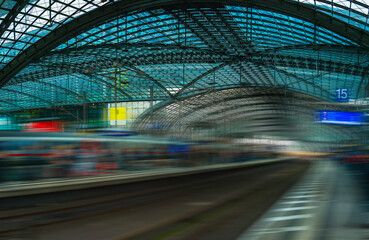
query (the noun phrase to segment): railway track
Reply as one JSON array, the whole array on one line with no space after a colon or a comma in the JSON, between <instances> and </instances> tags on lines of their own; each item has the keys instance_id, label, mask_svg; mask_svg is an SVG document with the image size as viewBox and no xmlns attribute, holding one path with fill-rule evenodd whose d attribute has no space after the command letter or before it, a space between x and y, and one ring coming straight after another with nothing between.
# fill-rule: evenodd
<instances>
[{"instance_id":1,"label":"railway track","mask_svg":"<svg viewBox=\"0 0 369 240\"><path fill-rule=\"evenodd\" d=\"M71 192L70 198L63 196L64 201L57 200L58 194L53 197L47 196L38 196L40 200L39 204L20 209L14 209L0 212L0 239L67 239L94 239L204 239L212 232L216 232L237 218L247 218L250 223L278 198L301 174L309 165L305 162L289 162L280 163L222 172L204 174L117 186L107 189L90 189L84 192L80 190L80 196L75 192ZM242 210L252 208L252 214L245 214ZM244 231L246 223L241 227Z\"/></svg>"},{"instance_id":2,"label":"railway track","mask_svg":"<svg viewBox=\"0 0 369 240\"><path fill-rule=\"evenodd\" d=\"M199 211L167 225L132 236L128 237L123 236L114 240L132 239L139 240L167 240L171 239L182 240L196 240L235 239L276 201L282 193L291 187L306 169L305 166L299 166L293 170L289 170L290 174L276 174L273 182L269 179L265 181L261 181L244 191L241 191L214 205Z\"/></svg>"}]
</instances>

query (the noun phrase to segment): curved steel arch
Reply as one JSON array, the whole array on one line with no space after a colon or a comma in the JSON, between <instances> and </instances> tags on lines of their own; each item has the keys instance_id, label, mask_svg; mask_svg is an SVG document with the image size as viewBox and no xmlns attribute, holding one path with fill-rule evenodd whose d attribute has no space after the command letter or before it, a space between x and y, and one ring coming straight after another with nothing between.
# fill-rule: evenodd
<instances>
[{"instance_id":1,"label":"curved steel arch","mask_svg":"<svg viewBox=\"0 0 369 240\"><path fill-rule=\"evenodd\" d=\"M78 67L91 63L96 63L96 61L90 61L88 62L82 62L77 65L78 66L74 65L68 69L73 73L78 73L92 78L105 84L111 88L115 89L127 97L131 100L132 100L132 96L131 96L127 93L116 87L110 83L91 74L86 74ZM124 62L121 67L125 67L131 69L131 70L140 74L146 78L151 81L166 92L172 99L173 95L161 84L159 80L158 80L146 73L142 71L133 65L126 62L125 60L125 64ZM114 61L122 62L123 57L118 57L118 58L103 56L100 61L101 61L101 65L107 66L108 65L113 65ZM51 68L55 70L58 70L63 72L63 74L67 74L67 72L64 72L63 69L65 65L65 63L61 66L56 65L58 64L50 65L50 62L49 65L43 65L44 67ZM56 52L57 55L61 52ZM103 67L100 68L103 69Z\"/></svg>"},{"instance_id":2,"label":"curved steel arch","mask_svg":"<svg viewBox=\"0 0 369 240\"><path fill-rule=\"evenodd\" d=\"M200 103L198 107L194 107L188 111L189 110L185 110L180 116L173 114L168 117L164 117L164 119L158 119L159 121L164 120L164 121L168 120L171 122L167 124L171 127L177 119L181 118L181 116L187 116L191 115L195 112L204 109L221 104L228 101L244 99L252 99L266 97L270 96L270 99L265 99L264 102L271 101L275 97L284 98L283 94L284 89L273 89L269 88L269 95L265 94L266 90L262 87L239 87L235 88L216 90L216 92L220 92L229 90L233 90L236 94L240 90L248 90L251 92L235 96L225 96L218 100L213 100L208 103L201 103L201 99L198 97L205 96L210 93L202 93L179 100L173 99L161 102L154 106L153 109L154 114L162 109L171 105L172 104L178 104L178 102L184 102L192 99L192 101L199 101ZM139 118L137 118L134 124L134 128L139 129L144 125L150 124L150 108L141 114ZM305 93L296 93L301 95L297 99L309 101L319 101L320 99L309 95ZM289 98L292 98L296 92L287 89Z\"/></svg>"},{"instance_id":3,"label":"curved steel arch","mask_svg":"<svg viewBox=\"0 0 369 240\"><path fill-rule=\"evenodd\" d=\"M15 4L12 9L8 13L5 17L1 22L0 27L0 36L3 36L4 32L6 32L11 24L16 18L17 16L30 1L31 0L17 0Z\"/></svg>"},{"instance_id":4,"label":"curved steel arch","mask_svg":"<svg viewBox=\"0 0 369 240\"><path fill-rule=\"evenodd\" d=\"M221 100L209 104L205 104L201 106L186 111L180 116L174 116L170 118L173 124L178 120L175 118L180 118L185 116L187 117L195 113L199 114L194 117L198 119L202 118L206 115L212 115L207 117L207 119L216 121L217 118L221 119L225 118L221 115L231 111L245 111L245 109L248 111L256 111L271 110L283 112L288 110L281 108L282 104L277 102L266 102L272 99L267 99L263 100L257 101L252 101L244 103L240 102L233 103L229 103L229 107L224 108L213 111L208 111L205 109L216 107L225 102ZM246 97L245 96L241 96L232 100L236 101L250 99L251 100L262 96L251 95ZM291 103L287 103L288 106L300 106L296 104ZM254 106L258 106L258 108L251 108ZM197 113L201 110L200 114ZM234 117L230 117L231 120Z\"/></svg>"},{"instance_id":5,"label":"curved steel arch","mask_svg":"<svg viewBox=\"0 0 369 240\"><path fill-rule=\"evenodd\" d=\"M342 73L346 69L356 68L356 70L350 75L360 75L367 67L360 64L340 63L342 62L326 59L319 59L318 65L315 58L307 56L295 56L284 54L275 54L277 51L302 49L309 50L313 49L313 51L318 52L323 49L326 48L337 50L349 49L352 51L360 52L362 54L369 54L369 51L365 52L357 46L328 45L324 44L319 45L309 44L304 44L280 47L268 49L249 54L249 57L241 56L238 57L230 56L224 52L215 50L213 51L199 47L189 46L184 47L160 44L140 43L121 43L117 44L104 44L96 46L85 45L77 48L60 50L47 54L49 57L53 55L72 53L70 52L81 54L91 54L82 51L84 50L95 49L104 50L114 48L131 47L156 48L155 52L144 52L139 54L136 59L129 59L136 61L137 58L143 58L158 57L153 60L158 64L167 63L168 59L164 56L173 54L170 50L187 50L190 52L185 52L186 56L191 54L191 63L204 59L211 60L208 58L212 57L214 63L218 63L220 64L232 62L252 60L255 62L259 62L264 63L266 59L273 57L273 61L276 62L275 65L284 65L279 63L282 60L288 60L288 63L293 62L307 63L303 66L307 69L316 69L323 70ZM114 62L115 60L111 57L104 56L104 61ZM118 57L117 60L127 62L127 57ZM86 62L82 62L81 64L88 64L94 62L90 60ZM339 66L329 67L333 64L339 64ZM100 53L91 53L97 57ZM214 60L216 56L220 60ZM171 63L173 63L173 58L171 58ZM142 62L141 64L146 64L146 62ZM181 63L179 59L177 63ZM167 52L160 52L161 51L169 51ZM156 62L160 60L163 62Z\"/></svg>"},{"instance_id":6,"label":"curved steel arch","mask_svg":"<svg viewBox=\"0 0 369 240\"><path fill-rule=\"evenodd\" d=\"M126 66L129 68L130 68L134 71L144 76L153 82L158 86L164 90L170 97L171 98L173 98L173 96L168 90L168 89L163 86L160 82L161 81L159 81L148 74L140 70L134 66L132 65L123 65Z\"/></svg>"},{"instance_id":7,"label":"curved steel arch","mask_svg":"<svg viewBox=\"0 0 369 240\"><path fill-rule=\"evenodd\" d=\"M75 72L83 75L92 79L94 79L91 81L96 81L102 83L111 88L118 91L119 92L130 99L131 101L132 97L129 94L119 88L116 87L112 84L108 82L103 79L97 77L92 74L86 74L79 70L75 70ZM43 67L49 68L57 71L61 71L64 74L69 74L62 69L63 68L58 68L58 66L48 65L43 65Z\"/></svg>"},{"instance_id":8,"label":"curved steel arch","mask_svg":"<svg viewBox=\"0 0 369 240\"><path fill-rule=\"evenodd\" d=\"M13 115L11 114L6 112L0 111L0 115L1 114L11 117Z\"/></svg>"},{"instance_id":9,"label":"curved steel arch","mask_svg":"<svg viewBox=\"0 0 369 240\"><path fill-rule=\"evenodd\" d=\"M317 88L323 93L324 92L329 96L333 94L329 92L329 91L317 85L312 82L310 82L305 79L301 77L299 77L292 73L290 73L281 69L279 69L274 66L268 65L262 62L255 61L248 57L247 60L241 60L244 58L236 58L232 61L228 62L225 62L205 72L188 83L180 90L174 95L174 98L178 98L184 91L205 77L226 66L230 66L241 61L244 62L248 62L256 64L254 65L262 66L266 68L270 68L273 70L295 78L299 81L297 82L303 82L314 87L314 89ZM293 83L287 83L282 86L286 86L291 84Z\"/></svg>"},{"instance_id":10,"label":"curved steel arch","mask_svg":"<svg viewBox=\"0 0 369 240\"><path fill-rule=\"evenodd\" d=\"M82 99L83 96L66 88L63 87L52 83L36 80L31 80L32 82L36 82L42 84L43 84L56 88L63 90L63 91L75 96Z\"/></svg>"},{"instance_id":11,"label":"curved steel arch","mask_svg":"<svg viewBox=\"0 0 369 240\"><path fill-rule=\"evenodd\" d=\"M217 119L213 120L215 124L216 126L217 124L218 119L219 120L223 123L220 124L228 124L245 118L245 116L252 117L267 117L265 116L275 117L277 112L278 113L283 113L283 111L279 109L272 108L258 109L249 109L251 108L247 109L239 110L237 117L233 117L226 120L228 121L224 122L224 117L220 117ZM280 126L284 126L280 124L282 123L277 123L273 124L268 124L263 127L269 127L275 131L281 131L279 127ZM175 121L172 121L170 125L169 123L168 129L175 127ZM182 135L191 128L188 124L183 131ZM262 127L262 125L261 125L257 126L254 126L258 128ZM295 112L299 112L301 111L297 111ZM278 126L278 128L274 127Z\"/></svg>"},{"instance_id":12,"label":"curved steel arch","mask_svg":"<svg viewBox=\"0 0 369 240\"><path fill-rule=\"evenodd\" d=\"M15 90L11 89L1 88L0 91L2 90L15 93L21 94L27 96L31 98L40 100L40 101L45 103L49 105L47 106L54 107L53 103L49 101L34 95L30 94ZM59 108L74 117L78 120L82 120L74 114L70 112L66 109L62 108Z\"/></svg>"},{"instance_id":13,"label":"curved steel arch","mask_svg":"<svg viewBox=\"0 0 369 240\"><path fill-rule=\"evenodd\" d=\"M277 12L313 23L327 29L351 40L364 47L369 48L369 33L329 15L318 11L312 6L302 3L290 0L285 0L282 2L279 0L271 0L267 1L261 0L188 0L184 1L168 0L155 1L141 0L133 1L127 0L123 0L111 4L100 7L73 20L54 30L19 54L10 62L1 69L0 74L0 87L3 87L11 78L28 64L68 40L77 35L82 31L89 29L98 24L106 21L114 17L118 14L122 14L143 9L174 6L178 8L178 4L183 7L199 4L211 4L221 6L226 4L258 8L269 10Z\"/></svg>"},{"instance_id":14,"label":"curved steel arch","mask_svg":"<svg viewBox=\"0 0 369 240\"><path fill-rule=\"evenodd\" d=\"M7 103L5 104L11 105L19 109L16 110L20 109L23 110L25 110L25 108L17 104L11 102L7 100L1 99L0 102Z\"/></svg>"},{"instance_id":15,"label":"curved steel arch","mask_svg":"<svg viewBox=\"0 0 369 240\"><path fill-rule=\"evenodd\" d=\"M282 91L280 90L282 89L275 89L266 87L254 86L244 87L246 86L240 86L235 88L234 87L219 89L215 90L215 92L220 92L228 90L233 90L237 91L242 90L248 90L252 89L252 92L256 88L255 92L250 93L255 95L243 95L243 99L244 98L248 96L253 97L259 97L266 96L265 92L266 93L271 92L272 94L276 90ZM174 103L188 100L195 97L200 97L209 94L209 92L201 92L194 95L184 97L186 98L174 99L169 99L165 101L162 101L157 104L153 106L153 111L154 113ZM296 94L294 93L301 94L301 98L304 97L308 97L312 100L321 101L322 99L304 92L299 92L287 89L286 88L287 93ZM138 126L135 124L140 124L139 121L141 121L147 118L148 120L150 113L150 109L146 109L140 116L133 125L134 127ZM223 101L237 99L241 97L226 97L218 101L220 101ZM213 101L214 105L215 103L216 105L217 101Z\"/></svg>"},{"instance_id":16,"label":"curved steel arch","mask_svg":"<svg viewBox=\"0 0 369 240\"><path fill-rule=\"evenodd\" d=\"M1 87L0 92L1 90L15 93L30 97L31 98L39 100L42 102L46 103L50 106L54 105L53 104L53 103L49 101L34 95L27 93L16 90L4 88L2 88Z\"/></svg>"},{"instance_id":17,"label":"curved steel arch","mask_svg":"<svg viewBox=\"0 0 369 240\"><path fill-rule=\"evenodd\" d=\"M18 77L17 75L15 78L17 83L18 81L19 83L28 81L43 84L56 88L63 90L65 92L75 96L83 98L82 97L82 95L80 95L73 91L62 86L55 84L39 80L37 80L41 77L37 76L38 73L39 72L31 72L33 73L28 73ZM26 81L24 81L24 78L26 78ZM42 72L43 74L45 73L43 72ZM36 76L34 76L35 74Z\"/></svg>"},{"instance_id":18,"label":"curved steel arch","mask_svg":"<svg viewBox=\"0 0 369 240\"><path fill-rule=\"evenodd\" d=\"M349 69L354 69L350 73L350 75L360 75L367 69L362 64L344 63L339 64L339 60L334 61L324 60L319 60L319 62L313 57L308 57L277 55L265 55L261 52L256 54L251 54L257 59L251 62L263 65L266 69L273 70L286 74L286 72L280 69L276 69L275 66L284 66L293 67L297 66L301 68L313 70L317 69L330 72L342 73ZM178 92L175 94L177 98L184 90L203 78L209 75L218 69L228 64L232 64L232 57L224 58L222 53L213 53L215 58L219 58L219 65L211 69L194 79ZM198 56L191 63L201 62L206 61L208 56L210 53L206 50L193 47L191 49L198 52L190 52ZM309 81L310 78L301 78L296 81L292 81L281 85L286 86L301 82L305 82L305 84L313 85L313 89L321 87ZM160 57L154 59L154 63L166 63L168 58L165 56L171 56L171 52L160 53ZM82 62L68 69L76 70L72 72L84 73L81 72L81 68L84 64L95 63L95 61L87 60L87 62ZM130 66L134 72L142 71L129 64L129 59L124 57L118 59L119 63L123 60L123 65L129 68ZM48 67L55 69L63 69L65 65L60 65L60 63L52 64L53 60L47 59L44 61L49 62ZM167 48L170 49L181 49L177 46L172 46L144 44L142 46L161 46L163 51ZM151 53L149 52L140 54L138 58L157 56L156 52ZM108 57L100 64L103 66L108 66L114 59ZM159 80L153 78L148 80L150 80L166 91L169 94L165 87L161 85ZM306 48L310 46L310 44L294 46L298 49L303 47ZM102 47L100 45L98 49L102 49L114 46L114 44L110 44ZM342 46L330 46L337 50L344 49ZM285 48L278 48L279 50L288 49L296 49L292 46ZM295 79L296 77L293 73L287 73ZM13 80L21 78L18 74ZM28 72L24 77L29 78ZM58 51L55 55L65 51ZM176 61L180 61L180 59L175 59L173 63ZM130 44L130 46L135 46L135 44ZM265 84L269 86L274 84ZM235 69L235 73L239 70ZM237 62L236 57L234 62ZM67 72L62 73L67 75ZM80 49L87 49L83 47ZM317 75L314 77L321 77ZM143 44L137 44L140 46ZM83 51L82 54L86 54ZM133 58L132 61L136 61ZM149 78L151 76L145 76ZM255 80L252 82L256 83Z\"/></svg>"}]
</instances>

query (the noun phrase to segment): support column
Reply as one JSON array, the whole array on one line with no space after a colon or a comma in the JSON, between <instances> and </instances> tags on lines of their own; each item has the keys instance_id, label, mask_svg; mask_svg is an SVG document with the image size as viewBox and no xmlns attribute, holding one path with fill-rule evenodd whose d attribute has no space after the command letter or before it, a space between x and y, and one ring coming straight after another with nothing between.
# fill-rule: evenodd
<instances>
[{"instance_id":1,"label":"support column","mask_svg":"<svg viewBox=\"0 0 369 240\"><path fill-rule=\"evenodd\" d=\"M153 86L150 86L150 124L153 128Z\"/></svg>"},{"instance_id":2,"label":"support column","mask_svg":"<svg viewBox=\"0 0 369 240\"><path fill-rule=\"evenodd\" d=\"M83 123L86 124L87 124L87 115L86 110L87 112L86 103L86 94L84 91L82 96L83 100Z\"/></svg>"}]
</instances>

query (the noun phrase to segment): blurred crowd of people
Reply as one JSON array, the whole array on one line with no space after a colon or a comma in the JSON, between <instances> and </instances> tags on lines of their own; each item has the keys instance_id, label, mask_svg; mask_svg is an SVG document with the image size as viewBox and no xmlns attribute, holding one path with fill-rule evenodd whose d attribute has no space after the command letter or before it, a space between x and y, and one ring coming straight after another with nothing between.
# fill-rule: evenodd
<instances>
[{"instance_id":1,"label":"blurred crowd of people","mask_svg":"<svg viewBox=\"0 0 369 240\"><path fill-rule=\"evenodd\" d=\"M0 141L0 181L7 181L28 180L57 177L68 177L105 174L124 170L128 171L150 169L160 167L184 167L218 163L242 161L264 157L275 157L272 155L247 152L233 146L222 144L156 144L149 144L141 143L129 144L110 141L88 140L68 142L69 141L60 141L56 142L48 141L15 141Z\"/></svg>"}]
</instances>

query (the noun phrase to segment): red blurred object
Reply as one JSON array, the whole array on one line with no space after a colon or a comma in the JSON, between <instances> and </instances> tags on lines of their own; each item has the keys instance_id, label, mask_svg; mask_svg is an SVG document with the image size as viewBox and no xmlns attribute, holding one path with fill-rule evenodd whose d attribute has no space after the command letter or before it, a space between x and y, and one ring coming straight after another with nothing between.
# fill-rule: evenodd
<instances>
[{"instance_id":1,"label":"red blurred object","mask_svg":"<svg viewBox=\"0 0 369 240\"><path fill-rule=\"evenodd\" d=\"M118 163L110 162L106 163L97 163L96 165L96 169L101 170L118 170L119 168L119 167Z\"/></svg>"},{"instance_id":2,"label":"red blurred object","mask_svg":"<svg viewBox=\"0 0 369 240\"><path fill-rule=\"evenodd\" d=\"M367 155L354 155L352 156L348 156L344 157L342 161L346 163L368 163L369 161L369 159Z\"/></svg>"},{"instance_id":3,"label":"red blurred object","mask_svg":"<svg viewBox=\"0 0 369 240\"><path fill-rule=\"evenodd\" d=\"M29 123L26 125L26 129L24 129L24 131L29 132L58 132L63 130L62 125L62 121L44 121L40 122L33 122Z\"/></svg>"}]
</instances>

